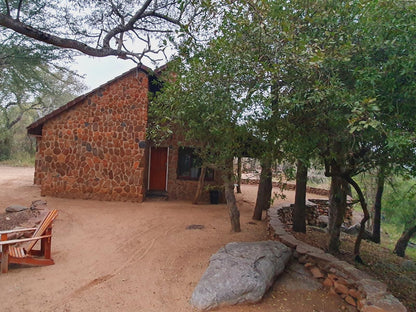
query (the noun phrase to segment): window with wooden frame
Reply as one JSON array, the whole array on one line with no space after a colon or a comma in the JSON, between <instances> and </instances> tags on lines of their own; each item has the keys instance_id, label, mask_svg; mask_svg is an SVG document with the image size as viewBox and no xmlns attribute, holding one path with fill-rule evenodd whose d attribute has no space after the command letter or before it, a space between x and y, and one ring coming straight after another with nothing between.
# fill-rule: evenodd
<instances>
[{"instance_id":1,"label":"window with wooden frame","mask_svg":"<svg viewBox=\"0 0 416 312\"><path fill-rule=\"evenodd\" d=\"M186 147L179 147L178 154L178 158L177 175L178 179L189 180L198 180L200 176L201 172L201 166L202 162L200 158L195 153L194 148ZM205 176L205 180L210 181L214 180L214 169L207 168Z\"/></svg>"}]
</instances>

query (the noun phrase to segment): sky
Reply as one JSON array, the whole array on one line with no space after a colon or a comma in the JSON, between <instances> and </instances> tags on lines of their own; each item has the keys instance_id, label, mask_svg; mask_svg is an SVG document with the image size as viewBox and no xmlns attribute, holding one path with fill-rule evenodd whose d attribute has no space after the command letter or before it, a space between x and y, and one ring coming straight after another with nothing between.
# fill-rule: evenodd
<instances>
[{"instance_id":1,"label":"sky","mask_svg":"<svg viewBox=\"0 0 416 312\"><path fill-rule=\"evenodd\" d=\"M88 91L94 89L112 79L133 68L137 66L133 61L127 60L122 60L112 56L99 58L97 57L93 58L93 57L81 55L74 58L76 60L71 64L72 69L78 72L82 76L84 76L84 83L87 87Z\"/></svg>"},{"instance_id":2,"label":"sky","mask_svg":"<svg viewBox=\"0 0 416 312\"><path fill-rule=\"evenodd\" d=\"M81 55L74 57L74 61L71 65L72 70L74 70L80 75L84 77L83 83L87 86L86 92L90 91L137 66L137 64L130 60L123 60L114 56L102 57L93 57L85 55ZM155 65L148 60L144 59L143 64L151 69L155 69ZM162 61L158 66L164 65L165 61Z\"/></svg>"}]
</instances>

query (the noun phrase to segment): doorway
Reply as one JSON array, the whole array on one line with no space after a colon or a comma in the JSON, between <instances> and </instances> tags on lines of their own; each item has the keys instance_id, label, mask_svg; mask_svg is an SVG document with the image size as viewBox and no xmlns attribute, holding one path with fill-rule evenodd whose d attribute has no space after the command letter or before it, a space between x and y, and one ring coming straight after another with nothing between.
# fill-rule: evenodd
<instances>
[{"instance_id":1,"label":"doorway","mask_svg":"<svg viewBox=\"0 0 416 312\"><path fill-rule=\"evenodd\" d=\"M167 180L168 158L168 147L151 147L149 152L150 154L149 176L149 180L148 191L167 191Z\"/></svg>"}]
</instances>

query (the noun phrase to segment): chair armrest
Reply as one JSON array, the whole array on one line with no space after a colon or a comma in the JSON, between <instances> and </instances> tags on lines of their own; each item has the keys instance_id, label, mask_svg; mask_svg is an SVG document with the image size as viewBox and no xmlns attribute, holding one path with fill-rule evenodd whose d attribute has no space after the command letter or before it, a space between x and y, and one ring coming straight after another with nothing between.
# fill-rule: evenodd
<instances>
[{"instance_id":1,"label":"chair armrest","mask_svg":"<svg viewBox=\"0 0 416 312\"><path fill-rule=\"evenodd\" d=\"M8 234L21 232L30 231L34 231L38 228L24 228L22 229L16 229L12 230L0 231L0 235L3 234Z\"/></svg>"},{"instance_id":2,"label":"chair armrest","mask_svg":"<svg viewBox=\"0 0 416 312\"><path fill-rule=\"evenodd\" d=\"M17 239L4 241L0 241L0 246L5 245L10 245L18 243L27 242L29 241L40 240L40 239L52 237L52 235L42 235L44 236L40 236L29 238Z\"/></svg>"}]
</instances>

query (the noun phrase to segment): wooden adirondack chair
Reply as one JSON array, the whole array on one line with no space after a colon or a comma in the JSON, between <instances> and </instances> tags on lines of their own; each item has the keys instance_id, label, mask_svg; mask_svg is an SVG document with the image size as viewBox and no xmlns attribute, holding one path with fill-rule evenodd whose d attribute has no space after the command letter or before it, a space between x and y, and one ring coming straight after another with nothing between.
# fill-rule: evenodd
<instances>
[{"instance_id":1,"label":"wooden adirondack chair","mask_svg":"<svg viewBox=\"0 0 416 312\"><path fill-rule=\"evenodd\" d=\"M54 208L44 218L37 228L32 228L4 231L0 231L1 237L0 246L2 247L1 258L1 273L7 273L8 269L8 264L11 263L26 264L39 266L50 265L54 264L51 254L52 222L57 217L58 211ZM8 240L8 234L20 232L26 232L29 231L34 231L34 232L31 238L16 239ZM36 250L34 248L38 241L40 241L40 249ZM21 243L29 243L24 247L20 246ZM14 245L19 244L19 246Z\"/></svg>"}]
</instances>

